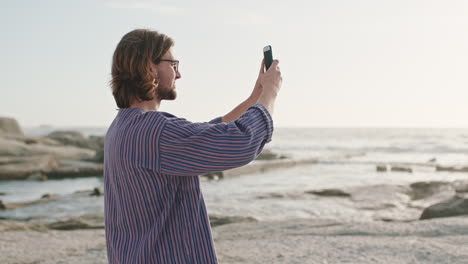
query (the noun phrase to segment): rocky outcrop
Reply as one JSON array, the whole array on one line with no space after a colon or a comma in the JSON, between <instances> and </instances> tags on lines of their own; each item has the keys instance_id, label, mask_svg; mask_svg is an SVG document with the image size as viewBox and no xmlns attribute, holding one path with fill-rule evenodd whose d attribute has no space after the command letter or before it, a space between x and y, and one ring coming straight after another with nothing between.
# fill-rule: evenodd
<instances>
[{"instance_id":1,"label":"rocky outcrop","mask_svg":"<svg viewBox=\"0 0 468 264\"><path fill-rule=\"evenodd\" d=\"M346 189L345 193L350 193L350 198L356 207L360 209L371 210L386 210L398 208L403 208L411 200L409 196L410 189L408 186L400 185L380 184L376 184L378 185L352 187L348 189Z\"/></svg>"},{"instance_id":2,"label":"rocky outcrop","mask_svg":"<svg viewBox=\"0 0 468 264\"><path fill-rule=\"evenodd\" d=\"M210 223L212 227L229 224L235 223L250 222L257 222L258 220L252 217L231 216L212 215L209 215Z\"/></svg>"},{"instance_id":3,"label":"rocky outcrop","mask_svg":"<svg viewBox=\"0 0 468 264\"><path fill-rule=\"evenodd\" d=\"M429 182L418 182L410 184L410 188L412 189L410 195L413 200L417 200L424 199L428 197L436 195L442 192L454 192L454 185L448 182L435 181L431 181Z\"/></svg>"},{"instance_id":4,"label":"rocky outcrop","mask_svg":"<svg viewBox=\"0 0 468 264\"><path fill-rule=\"evenodd\" d=\"M277 154L272 151L268 149L264 149L256 159L257 160L271 160L284 159L288 158L286 156Z\"/></svg>"},{"instance_id":5,"label":"rocky outcrop","mask_svg":"<svg viewBox=\"0 0 468 264\"><path fill-rule=\"evenodd\" d=\"M19 157L43 155L52 155L58 159L63 159L84 160L94 158L96 154L95 150L80 148L73 146L67 146L61 145L57 142L49 139L44 139L38 138L33 144L31 138L23 137L13 137L15 138L0 135L0 156L7 157Z\"/></svg>"},{"instance_id":6,"label":"rocky outcrop","mask_svg":"<svg viewBox=\"0 0 468 264\"><path fill-rule=\"evenodd\" d=\"M379 172L386 172L387 170L387 165L377 165L376 167L376 171Z\"/></svg>"},{"instance_id":7,"label":"rocky outcrop","mask_svg":"<svg viewBox=\"0 0 468 264\"><path fill-rule=\"evenodd\" d=\"M4 202L0 200L0 210L9 210L26 207L41 204L48 203L59 200L60 197L55 195L45 195L41 198L36 200L22 202L4 203Z\"/></svg>"},{"instance_id":8,"label":"rocky outcrop","mask_svg":"<svg viewBox=\"0 0 468 264\"><path fill-rule=\"evenodd\" d=\"M306 191L306 193L311 194L313 194L319 196L338 197L349 197L352 195L348 193L339 189L324 189L322 190L316 190Z\"/></svg>"},{"instance_id":9,"label":"rocky outcrop","mask_svg":"<svg viewBox=\"0 0 468 264\"><path fill-rule=\"evenodd\" d=\"M443 217L447 217L463 215L468 215L468 198L460 195L456 195L448 200L430 206L423 211L421 215L420 220Z\"/></svg>"},{"instance_id":10,"label":"rocky outcrop","mask_svg":"<svg viewBox=\"0 0 468 264\"><path fill-rule=\"evenodd\" d=\"M48 178L54 178L56 179L70 177L87 177L94 176L98 177L103 175L103 164L91 162L84 161L68 160L61 160L59 163L59 167L47 173L46 174Z\"/></svg>"},{"instance_id":11,"label":"rocky outcrop","mask_svg":"<svg viewBox=\"0 0 468 264\"><path fill-rule=\"evenodd\" d=\"M89 229L104 229L104 216L100 212L96 214L88 214L77 217L71 218L61 221L59 221L47 224L45 225L49 229L62 230L66 230Z\"/></svg>"},{"instance_id":12,"label":"rocky outcrop","mask_svg":"<svg viewBox=\"0 0 468 264\"><path fill-rule=\"evenodd\" d=\"M65 195L47 194L43 194L41 198L36 200L19 202L5 203L0 200L0 210L10 210L27 207L35 205L42 204L68 199L73 199L90 196L100 196L104 194L103 189L98 187L92 190L88 190L78 191L74 193Z\"/></svg>"},{"instance_id":13,"label":"rocky outcrop","mask_svg":"<svg viewBox=\"0 0 468 264\"><path fill-rule=\"evenodd\" d=\"M0 118L0 129L9 133L0 133L0 180L22 180L26 179L43 180L50 178L80 177L83 176L101 176L103 172L103 157L104 137L96 136L86 137L82 133L73 131L58 131L50 133L47 137L31 137L23 135L19 126L15 120Z\"/></svg>"},{"instance_id":14,"label":"rocky outcrop","mask_svg":"<svg viewBox=\"0 0 468 264\"><path fill-rule=\"evenodd\" d=\"M11 118L4 117L0 117L0 134L8 134L23 135L23 132L17 121L15 119Z\"/></svg>"},{"instance_id":15,"label":"rocky outcrop","mask_svg":"<svg viewBox=\"0 0 468 264\"><path fill-rule=\"evenodd\" d=\"M22 135L12 134L1 134L0 137L9 140L13 140L19 142L21 142L27 145L39 144L51 146L63 146L63 144L57 141L50 138L44 137L34 137Z\"/></svg>"},{"instance_id":16,"label":"rocky outcrop","mask_svg":"<svg viewBox=\"0 0 468 264\"><path fill-rule=\"evenodd\" d=\"M464 209L465 204L459 199L454 199L453 197L468 197L468 180L459 180L451 182L434 181L420 182L416 182L409 185L396 185L384 184L365 186L359 186L342 189L326 189L305 191L305 193L323 197L338 197L345 198L340 202L359 210L363 210L375 220L404 222L436 217L440 217L453 216L463 214L464 210L468 211L468 207Z\"/></svg>"},{"instance_id":17,"label":"rocky outcrop","mask_svg":"<svg viewBox=\"0 0 468 264\"><path fill-rule=\"evenodd\" d=\"M462 180L457 180L453 182L452 181L452 185L457 193L468 193L468 181Z\"/></svg>"},{"instance_id":18,"label":"rocky outcrop","mask_svg":"<svg viewBox=\"0 0 468 264\"><path fill-rule=\"evenodd\" d=\"M390 170L396 172L406 172L411 173L414 171L411 168L407 167L395 166L391 166Z\"/></svg>"},{"instance_id":19,"label":"rocky outcrop","mask_svg":"<svg viewBox=\"0 0 468 264\"><path fill-rule=\"evenodd\" d=\"M257 199L270 199L281 198L285 198L285 195L280 193L267 193L265 194L264 194L256 196Z\"/></svg>"},{"instance_id":20,"label":"rocky outcrop","mask_svg":"<svg viewBox=\"0 0 468 264\"><path fill-rule=\"evenodd\" d=\"M54 156L50 155L38 155L40 156L20 157L0 157L0 179L5 180L20 180L27 179L33 177L39 177L45 175L58 168L59 168L59 162Z\"/></svg>"},{"instance_id":21,"label":"rocky outcrop","mask_svg":"<svg viewBox=\"0 0 468 264\"><path fill-rule=\"evenodd\" d=\"M386 172L389 170L393 172L406 172L411 173L413 172L412 168L408 167L399 166L397 165L392 165L380 164L376 166L376 171L379 172Z\"/></svg>"},{"instance_id":22,"label":"rocky outcrop","mask_svg":"<svg viewBox=\"0 0 468 264\"><path fill-rule=\"evenodd\" d=\"M0 180L13 180L36 179L43 180L53 178L78 177L83 176L100 176L103 172L103 165L98 163L72 160L59 160L52 155L39 155L41 156L21 157L0 157Z\"/></svg>"},{"instance_id":23,"label":"rocky outcrop","mask_svg":"<svg viewBox=\"0 0 468 264\"><path fill-rule=\"evenodd\" d=\"M95 136L87 137L82 133L77 131L55 131L48 134L47 137L61 143L62 145L73 146L81 148L91 149L96 151L103 148L104 140L103 142L104 137Z\"/></svg>"},{"instance_id":24,"label":"rocky outcrop","mask_svg":"<svg viewBox=\"0 0 468 264\"><path fill-rule=\"evenodd\" d=\"M440 171L457 172L468 172L468 167L451 166L445 167L447 166L436 166L436 171Z\"/></svg>"}]
</instances>

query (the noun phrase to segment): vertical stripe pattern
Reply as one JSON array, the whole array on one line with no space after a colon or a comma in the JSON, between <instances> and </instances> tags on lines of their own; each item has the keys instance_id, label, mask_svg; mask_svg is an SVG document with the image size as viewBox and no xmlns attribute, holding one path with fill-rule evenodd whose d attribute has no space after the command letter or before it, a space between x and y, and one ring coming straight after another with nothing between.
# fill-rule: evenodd
<instances>
[{"instance_id":1,"label":"vertical stripe pattern","mask_svg":"<svg viewBox=\"0 0 468 264\"><path fill-rule=\"evenodd\" d=\"M142 109L136 108L120 109L108 130L105 138L104 155L105 222L107 249L109 263L217 263L216 253L212 237L209 219L200 187L199 175L211 172L216 172L246 165L258 156L266 143L271 142L273 130L273 121L265 106L258 104L251 107L238 120L228 123L222 123L220 117L209 122L193 123L165 112L152 111L146 112Z\"/></svg>"}]
</instances>

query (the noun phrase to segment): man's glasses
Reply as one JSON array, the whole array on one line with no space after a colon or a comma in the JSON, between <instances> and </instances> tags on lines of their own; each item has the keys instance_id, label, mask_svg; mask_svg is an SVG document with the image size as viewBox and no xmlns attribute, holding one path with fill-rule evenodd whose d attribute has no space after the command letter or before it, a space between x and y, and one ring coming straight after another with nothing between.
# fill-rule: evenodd
<instances>
[{"instance_id":1,"label":"man's glasses","mask_svg":"<svg viewBox=\"0 0 468 264\"><path fill-rule=\"evenodd\" d=\"M156 65L157 64L162 61L166 61L169 62L174 63L173 67L174 67L175 72L178 73L179 65L179 60L174 60L162 59L159 59L155 60Z\"/></svg>"}]
</instances>

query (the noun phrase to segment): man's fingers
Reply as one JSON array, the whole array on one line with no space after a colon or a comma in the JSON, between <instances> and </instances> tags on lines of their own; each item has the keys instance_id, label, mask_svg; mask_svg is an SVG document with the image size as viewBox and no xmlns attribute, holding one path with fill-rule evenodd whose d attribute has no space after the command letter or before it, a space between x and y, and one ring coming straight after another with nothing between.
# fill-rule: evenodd
<instances>
[{"instance_id":1,"label":"man's fingers","mask_svg":"<svg viewBox=\"0 0 468 264\"><path fill-rule=\"evenodd\" d=\"M264 69L265 65L264 59L262 59L261 65L259 73L260 74L264 73Z\"/></svg>"},{"instance_id":2,"label":"man's fingers","mask_svg":"<svg viewBox=\"0 0 468 264\"><path fill-rule=\"evenodd\" d=\"M279 60L275 59L272 63L271 67L275 67L279 64Z\"/></svg>"},{"instance_id":3,"label":"man's fingers","mask_svg":"<svg viewBox=\"0 0 468 264\"><path fill-rule=\"evenodd\" d=\"M269 69L273 68L276 69L279 63L279 60L273 60L273 61Z\"/></svg>"}]
</instances>

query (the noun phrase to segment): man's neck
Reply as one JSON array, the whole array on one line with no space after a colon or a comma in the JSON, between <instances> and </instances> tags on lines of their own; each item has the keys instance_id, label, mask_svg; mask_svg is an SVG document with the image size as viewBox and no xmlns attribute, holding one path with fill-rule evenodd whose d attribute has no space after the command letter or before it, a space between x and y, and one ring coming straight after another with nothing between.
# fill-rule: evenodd
<instances>
[{"instance_id":1,"label":"man's neck","mask_svg":"<svg viewBox=\"0 0 468 264\"><path fill-rule=\"evenodd\" d=\"M130 106L130 108L140 108L145 110L146 111L158 111L160 105L160 101L155 100L151 100L149 101L134 101Z\"/></svg>"}]
</instances>

